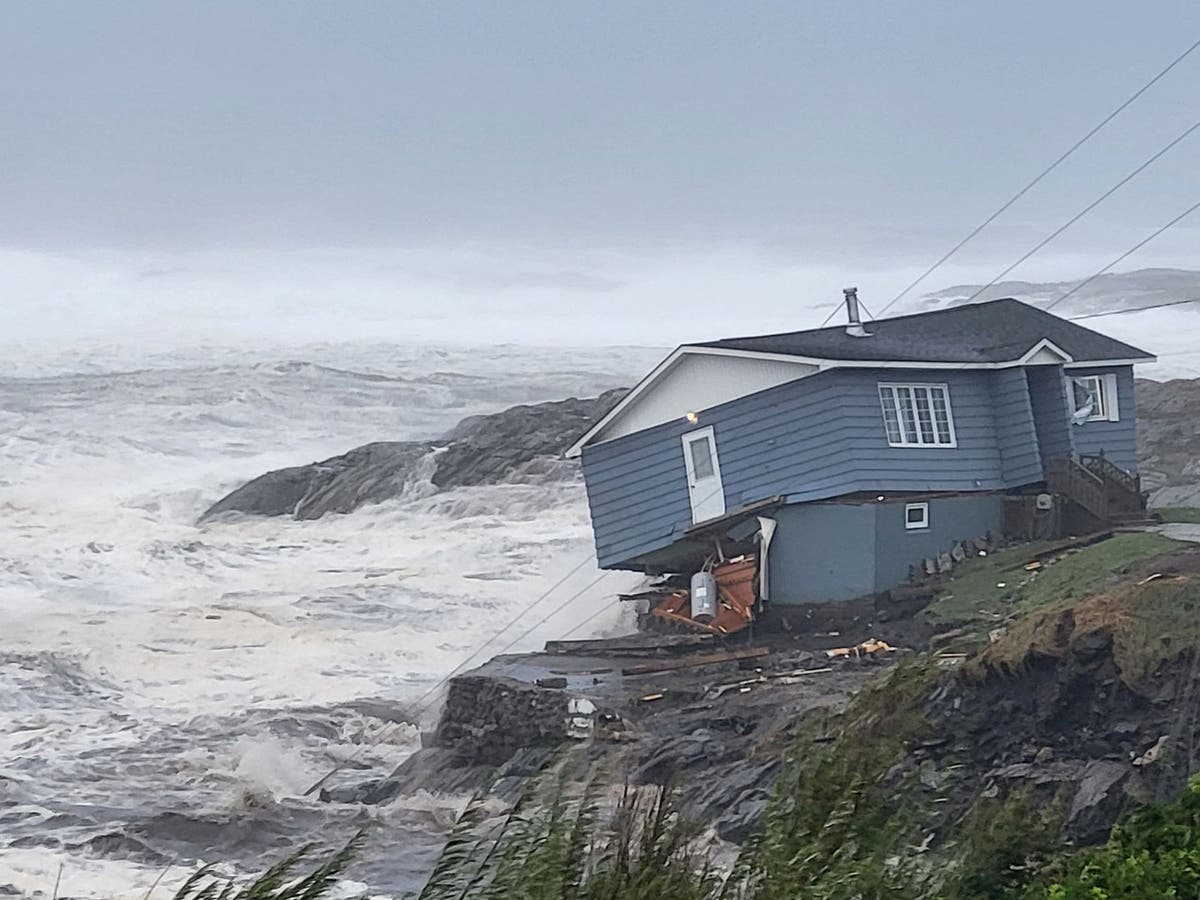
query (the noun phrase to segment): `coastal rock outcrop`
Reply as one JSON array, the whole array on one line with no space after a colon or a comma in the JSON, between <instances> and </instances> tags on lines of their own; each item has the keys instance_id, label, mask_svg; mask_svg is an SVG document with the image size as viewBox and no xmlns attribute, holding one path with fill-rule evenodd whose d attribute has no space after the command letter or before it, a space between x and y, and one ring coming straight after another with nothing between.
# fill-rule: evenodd
<instances>
[{"instance_id":1,"label":"coastal rock outcrop","mask_svg":"<svg viewBox=\"0 0 1200 900\"><path fill-rule=\"evenodd\" d=\"M1200 506L1200 414L1200 379L1178 379L1162 382L1140 379L1135 383L1138 412L1138 454L1143 488L1151 492L1151 505L1155 507L1184 506Z\"/></svg>"},{"instance_id":2,"label":"coastal rock outcrop","mask_svg":"<svg viewBox=\"0 0 1200 900\"><path fill-rule=\"evenodd\" d=\"M470 485L561 481L578 478L578 465L560 456L569 443L618 402L627 390L618 388L591 399L574 399L513 407L499 413L467 417L438 441L384 441L367 444L330 459L268 472L233 491L206 511L201 520L227 513L315 519L329 513L347 513L365 505L386 501L416 490L446 490ZM1157 382L1139 379L1136 386L1139 415L1139 456L1144 488L1150 491L1152 506L1200 506L1200 420L1192 411L1200 407L1200 378Z\"/></svg>"},{"instance_id":3,"label":"coastal rock outcrop","mask_svg":"<svg viewBox=\"0 0 1200 900\"><path fill-rule=\"evenodd\" d=\"M268 472L243 485L210 507L201 517L201 521L225 514L288 516L308 520L332 513L347 513L365 505L383 502L420 489L432 491L486 484L563 481L578 478L578 464L561 458L564 450L594 421L602 416L624 396L625 389L615 389L591 399L574 399L513 407L499 413L467 417L440 440L375 442L322 461Z\"/></svg>"}]
</instances>

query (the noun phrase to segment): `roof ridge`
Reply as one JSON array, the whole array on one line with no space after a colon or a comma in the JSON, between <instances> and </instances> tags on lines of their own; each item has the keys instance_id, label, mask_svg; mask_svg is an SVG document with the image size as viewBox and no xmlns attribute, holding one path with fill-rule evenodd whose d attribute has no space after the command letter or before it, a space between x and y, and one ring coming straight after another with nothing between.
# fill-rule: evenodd
<instances>
[{"instance_id":1,"label":"roof ridge","mask_svg":"<svg viewBox=\"0 0 1200 900\"><path fill-rule=\"evenodd\" d=\"M949 313L966 309L1008 302L1017 303L1022 306L1044 312L1037 307L1013 297L1004 297L971 303L964 303L938 309L885 317L878 319L873 318L863 323L865 327L878 322L894 322L914 318ZM846 327L843 323L815 328L799 329L789 331L764 334L744 335L716 339L708 341L687 343L681 346L704 346L731 341L778 338L807 334L829 333L840 332ZM1053 316L1052 312L1046 314Z\"/></svg>"}]
</instances>

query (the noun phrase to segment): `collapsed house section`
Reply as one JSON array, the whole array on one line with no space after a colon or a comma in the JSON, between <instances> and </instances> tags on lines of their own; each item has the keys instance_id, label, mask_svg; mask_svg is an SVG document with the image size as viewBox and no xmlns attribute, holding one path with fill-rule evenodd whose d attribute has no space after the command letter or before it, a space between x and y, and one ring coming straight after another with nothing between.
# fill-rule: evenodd
<instances>
[{"instance_id":1,"label":"collapsed house section","mask_svg":"<svg viewBox=\"0 0 1200 900\"><path fill-rule=\"evenodd\" d=\"M622 596L627 600L645 600L648 604L649 622L723 637L745 630L758 618L770 596L770 546L777 527L776 520L765 514L776 508L777 497L690 530L685 538L658 558L656 573L663 576L643 591Z\"/></svg>"},{"instance_id":2,"label":"collapsed house section","mask_svg":"<svg viewBox=\"0 0 1200 900\"><path fill-rule=\"evenodd\" d=\"M725 636L744 630L773 610L777 612L897 595L1002 542L1011 499L999 494L852 497L819 504L790 504L780 497L768 499L689 529L677 543L641 560L644 571L658 578L644 590L624 598L648 602L647 623Z\"/></svg>"}]
</instances>

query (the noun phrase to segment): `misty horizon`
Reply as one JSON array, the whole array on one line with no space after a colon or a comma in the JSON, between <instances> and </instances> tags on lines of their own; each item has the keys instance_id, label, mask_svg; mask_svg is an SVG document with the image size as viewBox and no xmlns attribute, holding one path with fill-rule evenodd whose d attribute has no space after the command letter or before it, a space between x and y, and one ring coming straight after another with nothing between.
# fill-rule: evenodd
<instances>
[{"instance_id":1,"label":"misty horizon","mask_svg":"<svg viewBox=\"0 0 1200 900\"><path fill-rule=\"evenodd\" d=\"M617 3L597 10L533 3L492 10L464 4L207 4L203 7L49 2L10 10L0 56L0 110L9 124L0 176L0 341L58 346L131 338L164 348L208 341L358 339L665 345L719 334L790 330L818 325L848 283L876 310L1183 48L1179 35L1200 28L1200 10L1169 3L1089 5L1087 14L1025 2L985 11L929 2L924 13L768 4L736 13L715 4L655 8ZM984 283L1187 125L1200 66L1193 54L912 293L906 303L951 285ZM1192 136L1007 277L1040 283L1085 278L1195 201L1180 192L1200 162L1200 138ZM1199 222L1183 221L1120 266L1200 268Z\"/></svg>"}]
</instances>

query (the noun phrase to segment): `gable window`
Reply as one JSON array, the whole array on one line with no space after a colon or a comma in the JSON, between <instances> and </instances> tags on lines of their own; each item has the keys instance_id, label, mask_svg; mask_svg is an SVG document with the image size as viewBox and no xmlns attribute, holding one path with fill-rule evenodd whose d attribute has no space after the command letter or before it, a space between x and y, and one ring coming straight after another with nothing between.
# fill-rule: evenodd
<instances>
[{"instance_id":1,"label":"gable window","mask_svg":"<svg viewBox=\"0 0 1200 900\"><path fill-rule=\"evenodd\" d=\"M956 439L947 385L927 384L881 384L879 390L886 432L889 445L899 447L941 446L956 447Z\"/></svg>"},{"instance_id":2,"label":"gable window","mask_svg":"<svg viewBox=\"0 0 1200 900\"><path fill-rule=\"evenodd\" d=\"M1119 421L1118 401L1115 374L1077 376L1069 378L1073 416L1073 421L1077 424L1094 421Z\"/></svg>"},{"instance_id":3,"label":"gable window","mask_svg":"<svg viewBox=\"0 0 1200 900\"><path fill-rule=\"evenodd\" d=\"M929 506L928 502L919 502L917 503L908 503L905 507L905 526L907 530L927 529L929 526Z\"/></svg>"}]
</instances>

